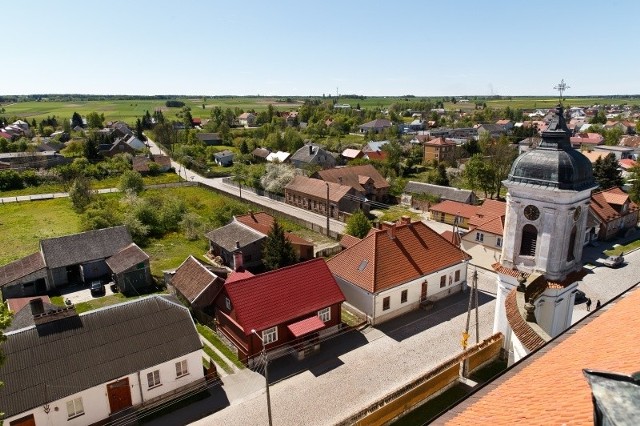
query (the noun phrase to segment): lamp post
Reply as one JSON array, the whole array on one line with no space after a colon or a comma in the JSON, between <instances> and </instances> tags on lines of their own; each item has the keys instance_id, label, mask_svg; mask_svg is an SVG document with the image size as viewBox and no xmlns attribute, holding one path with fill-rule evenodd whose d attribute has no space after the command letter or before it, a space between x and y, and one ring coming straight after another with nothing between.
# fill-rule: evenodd
<instances>
[{"instance_id":1,"label":"lamp post","mask_svg":"<svg viewBox=\"0 0 640 426\"><path fill-rule=\"evenodd\" d=\"M330 226L330 221L329 200L329 183L325 181L326 187L326 230L327 236L329 236Z\"/></svg>"},{"instance_id":2,"label":"lamp post","mask_svg":"<svg viewBox=\"0 0 640 426\"><path fill-rule=\"evenodd\" d=\"M252 329L251 332L257 336L262 344L262 354L264 362L265 372L266 396L267 400L268 416L269 426L272 426L272 419L269 388L268 369L268 357L267 359L265 344L263 338L257 333L255 329Z\"/></svg>"}]
</instances>

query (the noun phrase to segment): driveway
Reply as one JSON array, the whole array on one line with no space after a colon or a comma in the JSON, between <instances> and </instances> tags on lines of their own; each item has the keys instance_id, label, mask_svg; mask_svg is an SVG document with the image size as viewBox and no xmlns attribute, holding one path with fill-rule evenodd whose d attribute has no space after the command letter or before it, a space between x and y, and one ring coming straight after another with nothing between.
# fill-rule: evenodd
<instances>
[{"instance_id":1,"label":"driveway","mask_svg":"<svg viewBox=\"0 0 640 426\"><path fill-rule=\"evenodd\" d=\"M115 294L111 289L110 283L108 283L104 285L105 287L105 296L93 296L90 291L89 284L83 285L74 285L70 286L60 289L61 294L64 300L69 299L73 305L80 303L93 300L97 298Z\"/></svg>"}]
</instances>

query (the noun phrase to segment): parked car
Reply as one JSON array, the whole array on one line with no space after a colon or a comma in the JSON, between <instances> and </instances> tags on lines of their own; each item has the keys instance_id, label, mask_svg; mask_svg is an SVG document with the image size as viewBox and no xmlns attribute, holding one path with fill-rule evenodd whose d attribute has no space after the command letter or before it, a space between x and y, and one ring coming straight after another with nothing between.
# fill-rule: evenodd
<instances>
[{"instance_id":1,"label":"parked car","mask_svg":"<svg viewBox=\"0 0 640 426\"><path fill-rule=\"evenodd\" d=\"M624 258L622 254L618 255L620 256L609 256L606 258L601 260L601 263L605 266L612 268L616 268L620 266L624 263Z\"/></svg>"},{"instance_id":2,"label":"parked car","mask_svg":"<svg viewBox=\"0 0 640 426\"><path fill-rule=\"evenodd\" d=\"M102 282L99 280L95 280L90 283L90 290L92 295L94 296L98 296L105 295L106 291L104 286Z\"/></svg>"}]
</instances>

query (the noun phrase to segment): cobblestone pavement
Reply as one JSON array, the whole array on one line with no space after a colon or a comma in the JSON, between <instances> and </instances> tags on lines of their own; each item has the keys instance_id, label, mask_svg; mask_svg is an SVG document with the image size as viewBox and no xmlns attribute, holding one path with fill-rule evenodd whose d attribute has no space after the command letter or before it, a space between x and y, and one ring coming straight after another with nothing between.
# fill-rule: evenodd
<instances>
[{"instance_id":1,"label":"cobblestone pavement","mask_svg":"<svg viewBox=\"0 0 640 426\"><path fill-rule=\"evenodd\" d=\"M279 425L324 425L338 422L397 388L425 373L460 350L461 333L464 329L467 315L468 291L451 297L449 301L440 301L432 311L419 311L403 316L399 321L391 321L378 328L365 329L364 336L368 342L339 356L325 372L322 368L306 370L299 374L277 383L271 387L271 395L273 423ZM195 423L199 425L223 424L228 425L264 425L267 421L266 395L262 392L253 397L232 405ZM478 272L478 286L480 290L480 339L488 337L492 331L495 302L494 296L485 290L495 293L495 275L484 271ZM471 342L475 341L475 316L471 315Z\"/></svg>"}]
</instances>

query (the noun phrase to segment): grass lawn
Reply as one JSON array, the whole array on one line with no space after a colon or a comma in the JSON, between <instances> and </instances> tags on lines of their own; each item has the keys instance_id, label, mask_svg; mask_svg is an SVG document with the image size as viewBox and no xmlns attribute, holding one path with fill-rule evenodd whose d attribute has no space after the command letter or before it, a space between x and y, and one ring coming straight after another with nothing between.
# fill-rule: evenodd
<instances>
[{"instance_id":1,"label":"grass lawn","mask_svg":"<svg viewBox=\"0 0 640 426\"><path fill-rule=\"evenodd\" d=\"M217 367L222 368L226 373L231 374L233 370L214 350L207 345L203 343L203 351L207 354Z\"/></svg>"},{"instance_id":2,"label":"grass lawn","mask_svg":"<svg viewBox=\"0 0 640 426\"><path fill-rule=\"evenodd\" d=\"M0 205L0 240L2 244L0 248L0 266L4 264L33 253L39 250L39 243L40 239L55 237L80 232L80 217L74 212L67 198L38 201L4 204Z\"/></svg>"},{"instance_id":3,"label":"grass lawn","mask_svg":"<svg viewBox=\"0 0 640 426\"><path fill-rule=\"evenodd\" d=\"M361 319L343 307L341 311L341 321L351 327L359 325L362 321Z\"/></svg>"},{"instance_id":4,"label":"grass lawn","mask_svg":"<svg viewBox=\"0 0 640 426\"><path fill-rule=\"evenodd\" d=\"M239 368L245 368L244 364L240 361L234 353L226 346L210 328L204 325L200 324L196 324L196 327L201 335L204 337L214 346Z\"/></svg>"},{"instance_id":5,"label":"grass lawn","mask_svg":"<svg viewBox=\"0 0 640 426\"><path fill-rule=\"evenodd\" d=\"M377 218L381 221L388 221L395 222L399 220L403 216L409 216L413 221L421 219L421 215L417 213L413 212L407 207L400 205L395 205L385 210L380 210L383 214Z\"/></svg>"},{"instance_id":6,"label":"grass lawn","mask_svg":"<svg viewBox=\"0 0 640 426\"><path fill-rule=\"evenodd\" d=\"M607 256L617 256L622 253L626 253L633 250L640 248L640 240L636 240L624 245L616 245L611 249L603 251Z\"/></svg>"}]
</instances>

